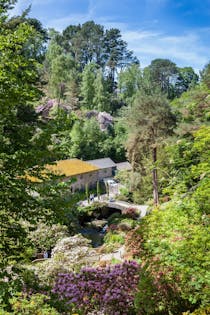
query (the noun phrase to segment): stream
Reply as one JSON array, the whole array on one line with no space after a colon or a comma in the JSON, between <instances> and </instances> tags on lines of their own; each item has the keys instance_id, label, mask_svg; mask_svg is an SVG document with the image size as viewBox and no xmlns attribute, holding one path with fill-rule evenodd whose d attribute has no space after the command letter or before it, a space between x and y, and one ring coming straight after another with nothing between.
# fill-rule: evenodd
<instances>
[{"instance_id":1,"label":"stream","mask_svg":"<svg viewBox=\"0 0 210 315\"><path fill-rule=\"evenodd\" d=\"M99 231L95 228L87 227L82 227L79 232L85 237L91 240L91 243L94 248L96 248L102 245L103 244L103 240L105 235L106 234L101 231L103 230Z\"/></svg>"},{"instance_id":2,"label":"stream","mask_svg":"<svg viewBox=\"0 0 210 315\"><path fill-rule=\"evenodd\" d=\"M97 215L88 217L88 216L81 218L81 222L80 223L81 227L79 231L83 236L91 240L92 246L95 248L100 246L103 244L103 240L106 233L106 230L108 226L108 220L111 214L118 214L122 212L115 209L110 208L106 208L106 211L103 211Z\"/></svg>"}]
</instances>

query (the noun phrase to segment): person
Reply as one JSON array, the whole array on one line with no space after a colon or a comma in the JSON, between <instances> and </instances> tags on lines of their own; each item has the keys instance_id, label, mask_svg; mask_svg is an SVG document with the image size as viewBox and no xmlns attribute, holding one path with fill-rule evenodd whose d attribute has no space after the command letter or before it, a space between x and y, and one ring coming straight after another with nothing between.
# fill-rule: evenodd
<instances>
[{"instance_id":1,"label":"person","mask_svg":"<svg viewBox=\"0 0 210 315\"><path fill-rule=\"evenodd\" d=\"M45 259L48 258L48 252L46 251L44 251L43 256Z\"/></svg>"},{"instance_id":2,"label":"person","mask_svg":"<svg viewBox=\"0 0 210 315\"><path fill-rule=\"evenodd\" d=\"M52 258L51 257L52 248L51 247L48 251L47 249L48 258Z\"/></svg>"},{"instance_id":3,"label":"person","mask_svg":"<svg viewBox=\"0 0 210 315\"><path fill-rule=\"evenodd\" d=\"M102 232L103 234L107 232L108 226L108 224L104 225L104 227L102 228Z\"/></svg>"}]
</instances>

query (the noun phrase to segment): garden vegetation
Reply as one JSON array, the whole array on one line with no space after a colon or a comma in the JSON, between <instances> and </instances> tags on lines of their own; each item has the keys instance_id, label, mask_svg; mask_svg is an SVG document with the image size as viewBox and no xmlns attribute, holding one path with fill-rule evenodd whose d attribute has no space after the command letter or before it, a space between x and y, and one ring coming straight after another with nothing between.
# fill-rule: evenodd
<instances>
[{"instance_id":1,"label":"garden vegetation","mask_svg":"<svg viewBox=\"0 0 210 315\"><path fill-rule=\"evenodd\" d=\"M17 0L0 0L0 224L0 314L47 315L86 315L90 314L119 315L210 315L209 257L210 237L209 229L210 213L210 110L210 65L206 64L199 77L191 67L180 68L169 59L155 59L146 69L141 69L139 61L128 48L118 29L107 29L93 21L69 26L61 32L45 29L37 19L28 17L30 7L20 15L11 17L10 12ZM144 203L149 205L149 214L139 221L134 208L128 208L124 216L113 215L108 218L108 227L102 248L106 253L124 247L126 258L116 264L116 260L101 263L97 249L92 248L89 241L78 234L80 227L79 217L82 211L77 202L85 198L83 193L71 193L68 182L64 182L54 174L44 175L43 171L48 164L53 169L55 161L74 158L89 160L108 156L117 162L129 160L132 165L132 172L122 172L117 175L123 186L120 197L134 203ZM52 256L46 260L42 254L46 252ZM29 175L40 180L31 181Z\"/></svg>"}]
</instances>

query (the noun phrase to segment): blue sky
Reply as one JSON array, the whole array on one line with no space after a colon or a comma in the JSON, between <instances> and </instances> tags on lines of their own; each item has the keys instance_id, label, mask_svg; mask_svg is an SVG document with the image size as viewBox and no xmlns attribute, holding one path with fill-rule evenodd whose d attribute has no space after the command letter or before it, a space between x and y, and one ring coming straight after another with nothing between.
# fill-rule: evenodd
<instances>
[{"instance_id":1,"label":"blue sky","mask_svg":"<svg viewBox=\"0 0 210 315\"><path fill-rule=\"evenodd\" d=\"M93 20L107 28L115 27L120 29L124 40L128 43L128 48L134 51L134 53L139 59L142 67L147 66L154 58L167 58L174 62L180 67L187 66L192 66L197 72L203 68L206 63L210 61L210 0L19 0L13 12L14 14L18 14L30 4L33 4L30 15L39 19L46 28L52 27L60 31L71 24L81 24L89 20Z\"/></svg>"}]
</instances>

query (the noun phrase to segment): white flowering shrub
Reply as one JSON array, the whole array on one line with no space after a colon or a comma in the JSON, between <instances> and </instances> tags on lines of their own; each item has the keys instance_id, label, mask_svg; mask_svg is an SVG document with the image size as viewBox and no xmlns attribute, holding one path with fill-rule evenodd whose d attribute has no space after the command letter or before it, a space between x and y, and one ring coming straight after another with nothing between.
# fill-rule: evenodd
<instances>
[{"instance_id":1,"label":"white flowering shrub","mask_svg":"<svg viewBox=\"0 0 210 315\"><path fill-rule=\"evenodd\" d=\"M66 226L59 224L54 224L51 226L47 225L44 223L40 223L37 228L36 230L30 232L29 234L29 238L35 247L40 251L47 250L54 247L58 241L65 237L69 236L67 226Z\"/></svg>"},{"instance_id":2,"label":"white flowering shrub","mask_svg":"<svg viewBox=\"0 0 210 315\"><path fill-rule=\"evenodd\" d=\"M35 272L39 278L41 283L46 284L52 284L59 273L74 271L79 271L82 267L87 266L91 266L96 263L99 259L97 252L90 246L90 241L83 237L83 236L79 234L72 237L66 237L58 241L56 245L52 251L52 257L42 262L35 264L33 268Z\"/></svg>"}]
</instances>

